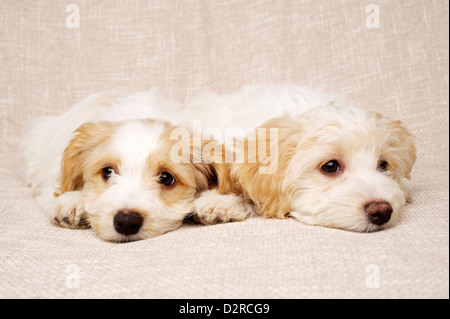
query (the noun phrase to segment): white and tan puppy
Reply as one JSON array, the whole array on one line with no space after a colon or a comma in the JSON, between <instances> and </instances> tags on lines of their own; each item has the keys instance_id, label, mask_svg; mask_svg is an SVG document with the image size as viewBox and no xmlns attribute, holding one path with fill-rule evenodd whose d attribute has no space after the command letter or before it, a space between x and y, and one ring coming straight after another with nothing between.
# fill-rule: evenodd
<instances>
[{"instance_id":1,"label":"white and tan puppy","mask_svg":"<svg viewBox=\"0 0 450 319\"><path fill-rule=\"evenodd\" d=\"M375 113L369 113L359 109L333 106L326 106L314 109L295 119L287 117L270 120L262 127L278 129L278 152L277 156L278 168L274 174L260 174L261 162L234 164L231 175L246 195L256 203L261 214L266 217L284 218L287 214L307 224L332 227L362 232L376 231L392 224L398 219L411 195L410 173L415 161L415 149L412 136L400 122L386 119Z\"/></svg>"},{"instance_id":2,"label":"white and tan puppy","mask_svg":"<svg viewBox=\"0 0 450 319\"><path fill-rule=\"evenodd\" d=\"M219 195L226 192L228 173L224 165L210 160L215 154L202 154L202 148L194 147L189 132L185 140L173 133L184 129L173 125L183 121L183 109L158 97L153 91L131 94L115 90L96 94L75 105L62 115L41 119L32 125L23 145L27 163L27 182L32 188L39 204L55 224L69 228L92 228L101 239L117 242L132 241L156 236L177 228L187 216L198 212L197 220L210 224L210 212L217 209L213 218L217 221L241 220L245 218L251 207L235 195ZM161 119L172 120L171 124Z\"/></svg>"},{"instance_id":3,"label":"white and tan puppy","mask_svg":"<svg viewBox=\"0 0 450 319\"><path fill-rule=\"evenodd\" d=\"M207 94L192 103L204 113L208 110L217 115L216 122L221 118L228 122L222 126L233 125L246 129L258 127L264 130L261 141L260 135L247 138L247 142L235 148L237 152L245 153L244 161L232 164L232 184L236 193L241 192L256 204L259 214L266 217L284 218L288 215L304 223L363 232L375 231L394 224L398 220L411 193L410 174L416 159L413 137L401 122L387 119L378 114L347 106L347 102L315 90L292 85L247 86L239 92L229 95ZM264 160L247 155L250 140L256 140L256 150L251 153L260 155L258 149L265 145ZM271 129L276 129L277 135L271 138L267 133ZM276 163L276 170L261 170ZM249 130L244 131L248 133L234 134L240 137L248 135ZM229 146L229 136L222 140ZM274 118L262 124L265 119Z\"/></svg>"}]
</instances>

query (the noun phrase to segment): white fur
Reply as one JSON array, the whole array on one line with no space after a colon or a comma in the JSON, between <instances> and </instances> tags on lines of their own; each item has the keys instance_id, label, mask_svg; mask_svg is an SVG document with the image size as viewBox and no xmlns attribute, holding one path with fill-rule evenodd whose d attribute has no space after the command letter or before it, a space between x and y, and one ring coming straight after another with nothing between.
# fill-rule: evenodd
<instances>
[{"instance_id":1,"label":"white fur","mask_svg":"<svg viewBox=\"0 0 450 319\"><path fill-rule=\"evenodd\" d=\"M209 190L202 193L199 198L195 202L195 219L203 224L208 225L219 223L223 223L231 221L242 221L249 217L254 215L255 208L249 203L243 202L242 198L235 194L225 194L227 195L220 194L215 190Z\"/></svg>"},{"instance_id":2,"label":"white fur","mask_svg":"<svg viewBox=\"0 0 450 319\"><path fill-rule=\"evenodd\" d=\"M22 143L22 147L26 162L26 180L39 201L45 201L52 196L58 175L63 151L68 145L74 131L84 123L89 122L112 121L120 121L132 119L158 118L169 121L175 125L180 124L183 120L179 105L162 99L155 91L131 93L126 89L117 89L94 94L74 105L64 113L58 116L39 118L32 123Z\"/></svg>"},{"instance_id":3,"label":"white fur","mask_svg":"<svg viewBox=\"0 0 450 319\"><path fill-rule=\"evenodd\" d=\"M154 121L151 125L138 119L156 118L168 120L177 125L184 119L179 105L162 100L154 91L133 93L121 90L112 90L95 94L71 107L62 115L40 119L33 123L22 145L27 163L26 174L27 183L32 189L41 208L50 217L51 221L61 226L71 228L85 228L91 225L101 239L112 241L129 241L156 236L179 226L184 218L193 212L193 202L196 196L194 187L192 195L181 199L169 206L160 198L161 192L157 176L150 178L145 173L149 155L162 145L160 136L164 129L162 122ZM110 121L119 123L108 142L97 150L93 150L87 161L93 161L93 157L112 156L120 159L120 174L115 174L108 180L106 189L99 195L88 180L82 189L62 193L56 198L53 194L59 190L61 163L64 151L73 137L73 132L84 123ZM113 220L116 213L124 210L143 212L146 217L137 234L126 236L115 231ZM80 163L80 166L86 166L94 163Z\"/></svg>"},{"instance_id":4,"label":"white fur","mask_svg":"<svg viewBox=\"0 0 450 319\"><path fill-rule=\"evenodd\" d=\"M111 138L110 147L112 154L116 154L121 159L120 174L113 174L108 183L108 188L99 195L85 188L83 192L83 203L92 225L102 239L113 241L132 241L156 236L178 227L183 219L193 211L192 202L183 200L177 207L168 207L160 197L160 186L155 175L151 181L145 174L149 157L158 147L162 143L160 137L164 130L164 126L157 122L151 126L140 121L124 120ZM120 210L141 211L146 212L146 217L141 228L137 234L125 236L117 233L112 222L115 214Z\"/></svg>"},{"instance_id":5,"label":"white fur","mask_svg":"<svg viewBox=\"0 0 450 319\"><path fill-rule=\"evenodd\" d=\"M165 129L163 122L155 121L151 124L138 120L153 119L161 119L176 125L190 126L192 118L180 104L167 101L158 96L155 91L133 93L123 89L116 89L95 94L74 105L61 115L38 119L33 123L25 138L22 146L26 161L26 179L43 211L47 213L51 221L61 226L69 228L85 228L92 226L99 237L105 240L120 242L142 239L158 235L178 227L184 218L198 210L200 214L199 220L208 224L242 219L242 214L247 216L250 205L235 195L222 195L214 191L209 191L199 197L194 188L189 194L181 194L180 199L171 203L170 208L161 197L161 186L157 180L157 176L150 178L146 172L150 154L167 142L162 142L161 135ZM95 123L105 122L118 123L112 136L108 139L107 144L92 151L92 155L82 159L91 162L97 157L112 156L120 159L119 174L113 173L104 191L99 194L94 188L92 181L87 181L82 189L63 192L59 194L61 179L61 164L64 152L74 137L74 131L87 122ZM117 211L132 211L143 212L145 219L137 234L124 236L115 230L113 221ZM194 163L200 163L201 156L194 154ZM216 212L212 211L218 202L222 203ZM94 163L79 163L83 168ZM215 218L205 216L205 213L214 214Z\"/></svg>"},{"instance_id":6,"label":"white fur","mask_svg":"<svg viewBox=\"0 0 450 319\"><path fill-rule=\"evenodd\" d=\"M415 151L413 142L404 146L396 140L400 139L388 126L389 121L378 119L378 115L356 108L340 97L304 87L292 85L253 85L245 87L236 93L228 94L207 93L194 100L190 105L195 118L202 118L202 128L217 127L225 137L222 141L229 145L233 143L233 137L246 137L250 131L270 119L283 117L298 120L293 132L301 132L292 151L292 158L273 158L281 163L286 162L288 168L282 177L283 183L279 191L287 195L291 202L289 215L307 224L333 227L357 231L375 231L395 224L402 212L406 202L410 197L412 183L408 177L415 160ZM364 205L375 200L382 200L390 203L393 209L392 219L386 224L381 226L371 223L364 210ZM393 172L379 172L377 166L381 155L390 145L397 143L390 151L391 156L405 167ZM325 177L318 167L326 161L341 157L345 154L341 161L346 168L343 174L335 178ZM238 127L245 129L231 137L225 135L225 128ZM236 165L233 170L239 184L240 165Z\"/></svg>"},{"instance_id":7,"label":"white fur","mask_svg":"<svg viewBox=\"0 0 450 319\"><path fill-rule=\"evenodd\" d=\"M266 121L270 119L284 116L297 117L307 111L316 107L328 105L332 101L342 100L343 99L333 94L326 93L321 90L296 85L282 84L267 84L263 85L251 85L245 86L236 92L228 94L219 94L215 92L206 92L193 99L187 106L190 116L194 120L200 120L202 129L206 130L210 128L218 129L225 137L225 129L242 129L242 132L249 132L261 125ZM234 137L244 137L246 134L234 134Z\"/></svg>"},{"instance_id":8,"label":"white fur","mask_svg":"<svg viewBox=\"0 0 450 319\"><path fill-rule=\"evenodd\" d=\"M411 191L409 176L391 171L381 172L377 169L377 165L381 158L383 153L397 137L390 135L389 127L381 125L379 120L371 114L360 109L329 106L315 109L308 112L298 121L304 132L303 138L299 142L296 152L289 164L283 184L283 190L295 194L293 201L291 216L307 224L326 226L357 231L374 231L394 225L399 219ZM381 226L373 224L364 212L364 205L373 201L387 201L392 206L393 212L392 217L389 222ZM339 159L340 163L344 168L342 174L332 178L326 176L317 168L320 164L333 159ZM400 145L390 151L401 157L405 165L412 165L414 158L409 158L409 154L403 151ZM311 139L315 140L310 145L307 141ZM396 158L387 158L388 162ZM395 155L385 155L389 157Z\"/></svg>"}]
</instances>

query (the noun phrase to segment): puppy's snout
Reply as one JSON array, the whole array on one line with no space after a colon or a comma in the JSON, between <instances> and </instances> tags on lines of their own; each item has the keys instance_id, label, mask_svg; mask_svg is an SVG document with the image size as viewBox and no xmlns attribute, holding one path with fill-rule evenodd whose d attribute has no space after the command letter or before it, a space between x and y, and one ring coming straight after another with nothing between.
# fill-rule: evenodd
<instances>
[{"instance_id":1,"label":"puppy's snout","mask_svg":"<svg viewBox=\"0 0 450 319\"><path fill-rule=\"evenodd\" d=\"M142 225L143 221L143 217L139 213L125 210L124 211L120 211L115 215L114 220L114 226L117 232L124 235L132 235L137 233Z\"/></svg>"},{"instance_id":2,"label":"puppy's snout","mask_svg":"<svg viewBox=\"0 0 450 319\"><path fill-rule=\"evenodd\" d=\"M393 211L392 207L389 202L385 201L372 201L374 202L367 203L365 206L365 211L367 214L371 222L376 225L382 225L387 223L390 219Z\"/></svg>"}]
</instances>

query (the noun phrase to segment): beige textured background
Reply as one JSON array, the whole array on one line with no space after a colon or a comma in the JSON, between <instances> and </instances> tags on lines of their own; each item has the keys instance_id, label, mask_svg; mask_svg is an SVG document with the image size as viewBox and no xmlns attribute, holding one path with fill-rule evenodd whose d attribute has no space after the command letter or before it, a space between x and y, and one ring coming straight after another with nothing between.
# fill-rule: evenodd
<instances>
[{"instance_id":1,"label":"beige textured background","mask_svg":"<svg viewBox=\"0 0 450 319\"><path fill-rule=\"evenodd\" d=\"M447 0L322 0L244 1L232 0L72 1L0 0L0 298L140 297L159 298L353 298L448 298L449 294L449 48L449 5ZM157 238L126 244L103 243L90 231L70 231L49 225L40 213L22 179L22 164L18 146L20 136L30 119L47 114L57 114L91 93L117 86L127 85L140 89L158 88L168 98L187 101L203 90L232 91L247 83L288 82L321 87L344 95L368 109L376 110L389 117L402 119L418 138L418 162L412 174L418 188L399 226L386 231L372 234L360 234L303 225L294 221L252 219L245 222L207 227L189 225ZM374 2L380 7L380 29L367 29L365 7ZM66 5L76 3L80 9L80 29L66 28ZM366 266L376 264L380 272L380 288L371 289L366 287ZM72 264L80 270L80 288L68 288L65 283Z\"/></svg>"}]
</instances>

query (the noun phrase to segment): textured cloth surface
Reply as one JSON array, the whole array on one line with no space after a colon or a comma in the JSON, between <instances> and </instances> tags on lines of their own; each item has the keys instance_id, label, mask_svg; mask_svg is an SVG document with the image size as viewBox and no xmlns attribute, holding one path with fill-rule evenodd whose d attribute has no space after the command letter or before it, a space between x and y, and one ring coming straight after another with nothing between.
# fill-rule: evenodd
<instances>
[{"instance_id":1,"label":"textured cloth surface","mask_svg":"<svg viewBox=\"0 0 450 319\"><path fill-rule=\"evenodd\" d=\"M149 297L156 298L448 298L449 294L449 103L449 3L443 0L375 1L379 8L380 28L369 28L366 22L372 11L366 9L373 1L348 0L284 1L191 0L181 1L76 1L79 11L79 27L71 28L73 9L70 1L2 0L0 12L0 182L0 298ZM60 113L90 93L123 85L143 89L158 88L165 97L184 102L206 89L231 93L247 83L284 82L320 87L343 95L367 109L375 110L388 117L401 119L417 137L418 160L412 174L416 189L399 225L381 232L364 234L304 225L293 220L267 220L255 218L242 222L207 227L189 224L157 238L125 244L114 244L100 241L91 230L67 230L50 225L40 212L23 180L23 165L18 145L22 133L31 119L44 115Z\"/></svg>"}]
</instances>

